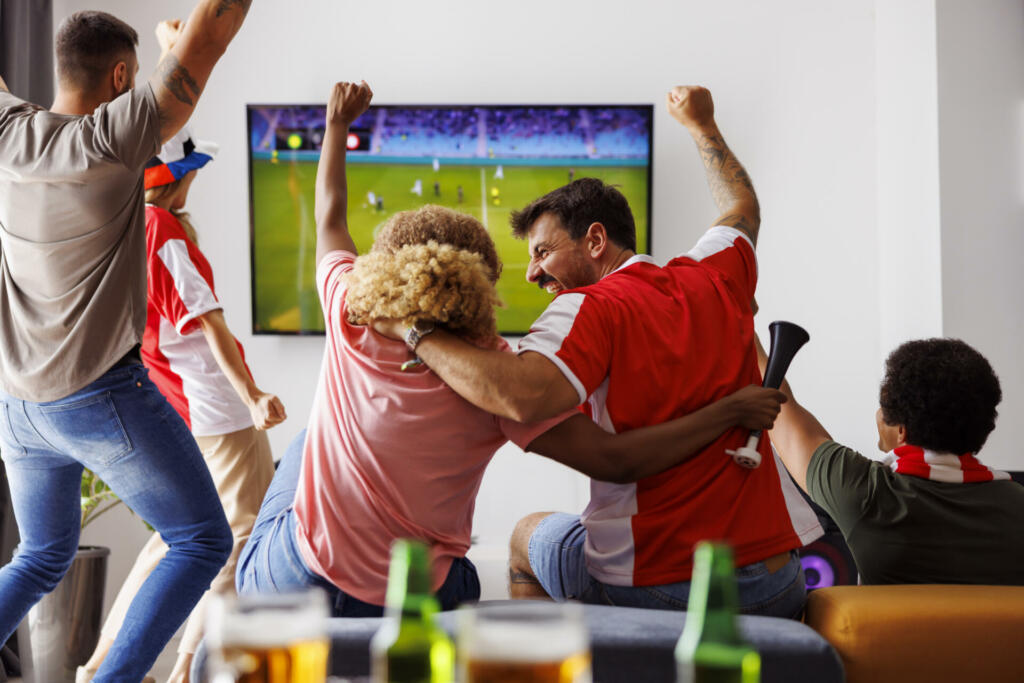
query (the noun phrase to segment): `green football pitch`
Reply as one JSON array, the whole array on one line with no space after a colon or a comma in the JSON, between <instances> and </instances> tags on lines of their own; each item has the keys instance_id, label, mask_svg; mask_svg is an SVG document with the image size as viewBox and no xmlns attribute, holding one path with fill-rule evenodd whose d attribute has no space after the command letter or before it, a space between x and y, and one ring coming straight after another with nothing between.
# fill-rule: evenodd
<instances>
[{"instance_id":1,"label":"green football pitch","mask_svg":"<svg viewBox=\"0 0 1024 683\"><path fill-rule=\"evenodd\" d=\"M417 208L428 203L443 205L476 216L491 232L504 266L497 290L504 305L498 312L498 330L510 334L525 333L551 300L547 293L525 279L528 256L526 243L511 236L509 212L568 182L570 166L502 166L503 178L495 178L496 166L443 165L435 172L429 162L421 165L358 163L348 163L349 227L360 254L369 250L376 232L394 212ZM252 160L252 194L254 273L254 333L323 332L324 324L315 287L314 185L317 162L285 159L284 155L277 160ZM627 198L634 213L640 252L647 252L647 168L638 167L575 166L575 177L596 177L618 186ZM369 202L370 192L382 201L382 209ZM422 197L412 191L418 179L422 185ZM439 195L435 194L434 182L439 183ZM462 202L458 196L458 186L462 187Z\"/></svg>"}]
</instances>

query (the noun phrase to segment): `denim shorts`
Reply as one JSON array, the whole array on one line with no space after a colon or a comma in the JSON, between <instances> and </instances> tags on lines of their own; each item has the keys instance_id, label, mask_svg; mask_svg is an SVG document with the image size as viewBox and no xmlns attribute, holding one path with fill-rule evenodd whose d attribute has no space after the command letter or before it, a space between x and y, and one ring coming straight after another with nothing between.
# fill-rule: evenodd
<instances>
[{"instance_id":1,"label":"denim shorts","mask_svg":"<svg viewBox=\"0 0 1024 683\"><path fill-rule=\"evenodd\" d=\"M557 601L573 599L586 603L677 610L685 610L688 602L690 581L654 586L621 586L602 583L590 575L587 569L584 554L586 531L577 515L553 513L539 523L529 541L529 559L532 571L546 592ZM796 551L791 551L789 562L774 572L769 571L762 561L736 568L736 574L741 613L794 618L800 618L806 595L803 569Z\"/></svg>"}]
</instances>

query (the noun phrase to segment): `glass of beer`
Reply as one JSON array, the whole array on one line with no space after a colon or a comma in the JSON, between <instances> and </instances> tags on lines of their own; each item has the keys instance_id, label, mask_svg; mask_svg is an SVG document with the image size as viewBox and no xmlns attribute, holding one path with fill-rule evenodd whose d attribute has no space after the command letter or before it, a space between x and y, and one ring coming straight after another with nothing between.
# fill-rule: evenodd
<instances>
[{"instance_id":1,"label":"glass of beer","mask_svg":"<svg viewBox=\"0 0 1024 683\"><path fill-rule=\"evenodd\" d=\"M589 639L583 617L583 608L580 604L531 601L515 601L508 603L481 606L459 610L457 650L461 680L468 683L591 683L591 667Z\"/></svg>"},{"instance_id":2,"label":"glass of beer","mask_svg":"<svg viewBox=\"0 0 1024 683\"><path fill-rule=\"evenodd\" d=\"M325 593L320 588L301 593L269 594L217 597L208 607L206 639L210 649L209 662L210 680L214 683L322 683L326 682L329 645L327 634L328 605Z\"/></svg>"}]
</instances>

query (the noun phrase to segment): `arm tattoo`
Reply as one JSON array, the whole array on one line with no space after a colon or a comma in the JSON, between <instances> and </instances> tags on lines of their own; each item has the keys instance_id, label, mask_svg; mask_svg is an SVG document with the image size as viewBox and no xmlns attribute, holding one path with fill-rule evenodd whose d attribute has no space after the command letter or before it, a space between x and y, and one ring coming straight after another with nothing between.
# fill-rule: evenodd
<instances>
[{"instance_id":1,"label":"arm tattoo","mask_svg":"<svg viewBox=\"0 0 1024 683\"><path fill-rule=\"evenodd\" d=\"M178 100L187 105L194 106L195 100L199 97L201 90L198 84L185 67L182 66L176 56L172 53L168 53L158 66L157 73L163 84Z\"/></svg>"},{"instance_id":2,"label":"arm tattoo","mask_svg":"<svg viewBox=\"0 0 1024 683\"><path fill-rule=\"evenodd\" d=\"M216 18L220 18L225 13L229 11L236 6L241 6L243 13L247 13L251 4L251 0L220 0L216 9Z\"/></svg>"},{"instance_id":3,"label":"arm tattoo","mask_svg":"<svg viewBox=\"0 0 1024 683\"><path fill-rule=\"evenodd\" d=\"M744 231L749 234L756 228L741 214L737 214L733 213L719 218L716 222L717 225L730 226Z\"/></svg>"},{"instance_id":4,"label":"arm tattoo","mask_svg":"<svg viewBox=\"0 0 1024 683\"><path fill-rule=\"evenodd\" d=\"M708 135L702 137L699 143L700 153L707 171L709 185L714 199L719 209L725 211L734 200L745 198L744 195L748 195L756 201L756 196L749 176L729 149L720 135Z\"/></svg>"},{"instance_id":5,"label":"arm tattoo","mask_svg":"<svg viewBox=\"0 0 1024 683\"><path fill-rule=\"evenodd\" d=\"M537 578L528 573L512 569L509 569L509 580L510 584L527 584L540 586L541 584Z\"/></svg>"}]
</instances>

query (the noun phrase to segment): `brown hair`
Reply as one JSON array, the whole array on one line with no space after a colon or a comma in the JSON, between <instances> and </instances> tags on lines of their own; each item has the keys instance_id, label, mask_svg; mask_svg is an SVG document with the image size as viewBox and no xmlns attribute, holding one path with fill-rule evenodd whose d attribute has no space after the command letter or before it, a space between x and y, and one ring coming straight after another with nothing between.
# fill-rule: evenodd
<instances>
[{"instance_id":1,"label":"brown hair","mask_svg":"<svg viewBox=\"0 0 1024 683\"><path fill-rule=\"evenodd\" d=\"M87 91L98 87L116 63L134 54L139 41L137 32L129 25L108 13L96 11L80 11L69 16L60 26L55 41L58 77L62 86Z\"/></svg>"},{"instance_id":2,"label":"brown hair","mask_svg":"<svg viewBox=\"0 0 1024 683\"><path fill-rule=\"evenodd\" d=\"M495 288L501 265L493 241L481 223L473 217L440 206L428 205L418 210L396 213L383 227L369 253L358 258L354 268L347 276L348 284L346 303L349 321L355 324L367 324L378 319L397 318L409 324L420 318L433 320L452 331L474 339L484 339L496 335L494 308L500 304Z\"/></svg>"},{"instance_id":3,"label":"brown hair","mask_svg":"<svg viewBox=\"0 0 1024 683\"><path fill-rule=\"evenodd\" d=\"M580 178L537 199L521 210L512 212L511 220L513 235L520 239L525 238L533 224L545 213L551 213L557 216L573 240L578 240L585 236L590 225L596 222L603 224L610 240L623 248L636 251L636 229L633 215L625 197L618 189L595 178Z\"/></svg>"}]
</instances>

